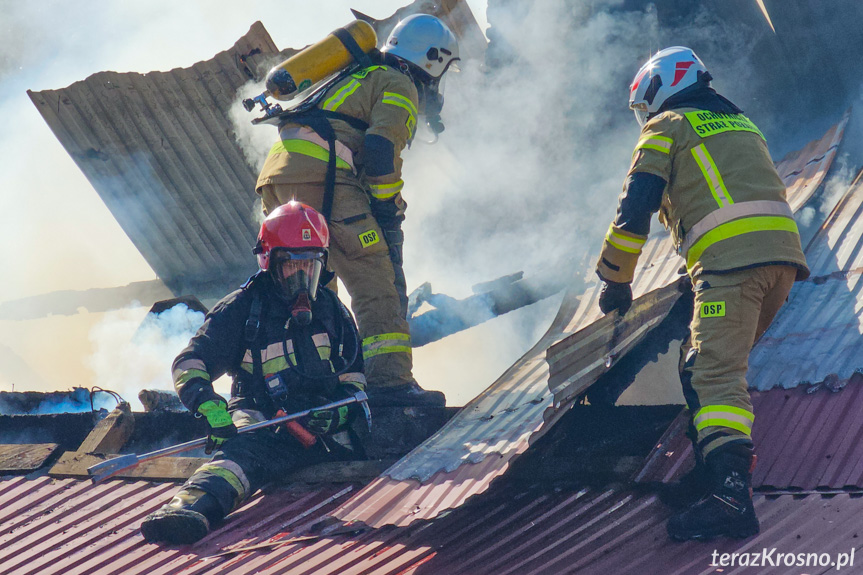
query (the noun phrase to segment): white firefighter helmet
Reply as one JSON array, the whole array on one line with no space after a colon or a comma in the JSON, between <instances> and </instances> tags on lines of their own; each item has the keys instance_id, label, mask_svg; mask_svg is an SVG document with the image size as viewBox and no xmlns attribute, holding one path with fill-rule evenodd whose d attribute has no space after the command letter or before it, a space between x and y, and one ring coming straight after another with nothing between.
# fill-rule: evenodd
<instances>
[{"instance_id":1,"label":"white firefighter helmet","mask_svg":"<svg viewBox=\"0 0 863 575\"><path fill-rule=\"evenodd\" d=\"M633 110L640 127L645 124L649 116L657 112L668 98L695 84L699 79L699 74L708 72L703 63L689 47L674 46L664 49L654 55L640 68L630 87L629 107Z\"/></svg>"},{"instance_id":2,"label":"white firefighter helmet","mask_svg":"<svg viewBox=\"0 0 863 575\"><path fill-rule=\"evenodd\" d=\"M412 64L433 78L440 78L452 62L459 59L458 43L456 37L444 23L436 17L426 14L416 14L406 18L398 23L392 31L381 51L390 54Z\"/></svg>"}]
</instances>

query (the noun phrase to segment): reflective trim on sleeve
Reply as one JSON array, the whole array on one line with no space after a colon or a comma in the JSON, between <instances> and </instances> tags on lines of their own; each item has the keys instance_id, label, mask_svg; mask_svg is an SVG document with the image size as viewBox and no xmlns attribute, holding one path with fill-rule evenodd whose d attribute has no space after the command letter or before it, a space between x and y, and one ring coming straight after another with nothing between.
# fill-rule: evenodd
<instances>
[{"instance_id":1,"label":"reflective trim on sleeve","mask_svg":"<svg viewBox=\"0 0 863 575\"><path fill-rule=\"evenodd\" d=\"M797 224L793 218L778 216L755 216L738 219L718 226L703 235L689 250L685 255L687 263L687 268L691 270L694 265L700 258L706 249L720 241L748 233L763 231L784 231L799 234Z\"/></svg>"},{"instance_id":2,"label":"reflective trim on sleeve","mask_svg":"<svg viewBox=\"0 0 863 575\"><path fill-rule=\"evenodd\" d=\"M270 154L285 152L302 154L325 162L329 162L329 150L312 142L301 139L296 139L292 140L280 140L276 142L270 150ZM340 169L350 170L354 170L352 163L348 163L344 158L339 157L337 152L336 167Z\"/></svg>"},{"instance_id":3,"label":"reflective trim on sleeve","mask_svg":"<svg viewBox=\"0 0 863 575\"><path fill-rule=\"evenodd\" d=\"M708 232L726 223L743 217L756 216L782 216L793 219L793 212L786 201L758 200L756 201L741 202L713 211L698 222L687 232L686 237L680 248L680 253L687 254L690 248L702 238Z\"/></svg>"},{"instance_id":4,"label":"reflective trim on sleeve","mask_svg":"<svg viewBox=\"0 0 863 575\"><path fill-rule=\"evenodd\" d=\"M666 154L670 154L670 151L673 144L673 139L668 137L656 135L650 135L640 140L636 146L636 150L641 149L650 149L659 151Z\"/></svg>"},{"instance_id":5,"label":"reflective trim on sleeve","mask_svg":"<svg viewBox=\"0 0 863 575\"><path fill-rule=\"evenodd\" d=\"M716 405L709 405L701 408L696 414L693 420L697 431L700 431L707 427L724 427L736 430L751 436L751 426L754 421L755 415L751 412L734 406Z\"/></svg>"},{"instance_id":6,"label":"reflective trim on sleeve","mask_svg":"<svg viewBox=\"0 0 863 575\"><path fill-rule=\"evenodd\" d=\"M363 358L368 359L375 356L388 353L405 353L412 354L412 349L410 343L410 335L402 333L389 333L372 336L363 339Z\"/></svg>"},{"instance_id":7,"label":"reflective trim on sleeve","mask_svg":"<svg viewBox=\"0 0 863 575\"><path fill-rule=\"evenodd\" d=\"M361 85L356 79L353 79L338 90L322 104L322 109L331 111L335 111L343 104L347 97L356 91Z\"/></svg>"},{"instance_id":8,"label":"reflective trim on sleeve","mask_svg":"<svg viewBox=\"0 0 863 575\"><path fill-rule=\"evenodd\" d=\"M418 113L416 107L410 99L400 94L389 92L384 92L382 100L382 103L397 106L407 111L409 116L406 122L406 126L410 134L412 135L416 127Z\"/></svg>"},{"instance_id":9,"label":"reflective trim on sleeve","mask_svg":"<svg viewBox=\"0 0 863 575\"><path fill-rule=\"evenodd\" d=\"M346 383L353 384L363 389L365 389L367 382L365 377L363 373L359 372L348 372L338 376L340 383Z\"/></svg>"},{"instance_id":10,"label":"reflective trim on sleeve","mask_svg":"<svg viewBox=\"0 0 863 575\"><path fill-rule=\"evenodd\" d=\"M725 207L734 203L727 189L716 165L706 148L705 144L702 143L691 150L692 155L699 166L707 182L711 192L720 207Z\"/></svg>"},{"instance_id":11,"label":"reflective trim on sleeve","mask_svg":"<svg viewBox=\"0 0 863 575\"><path fill-rule=\"evenodd\" d=\"M202 473L210 473L219 477L227 481L238 494L237 501L243 500L251 488L249 480L241 467L236 463L230 460L217 460L206 463L197 470L195 474Z\"/></svg>"},{"instance_id":12,"label":"reflective trim on sleeve","mask_svg":"<svg viewBox=\"0 0 863 575\"><path fill-rule=\"evenodd\" d=\"M404 184L403 180L399 179L397 182L388 184L369 184L370 192L373 197L378 200L386 200L391 198L400 193L403 188Z\"/></svg>"},{"instance_id":13,"label":"reflective trim on sleeve","mask_svg":"<svg viewBox=\"0 0 863 575\"><path fill-rule=\"evenodd\" d=\"M633 254L640 254L647 238L642 236L631 234L617 228L612 224L606 236L606 241L614 247L622 251Z\"/></svg>"},{"instance_id":14,"label":"reflective trim on sleeve","mask_svg":"<svg viewBox=\"0 0 863 575\"><path fill-rule=\"evenodd\" d=\"M176 385L183 385L195 378L201 378L207 381L211 381L211 375L206 371L195 369L189 369L179 373L174 376L174 381Z\"/></svg>"}]
</instances>

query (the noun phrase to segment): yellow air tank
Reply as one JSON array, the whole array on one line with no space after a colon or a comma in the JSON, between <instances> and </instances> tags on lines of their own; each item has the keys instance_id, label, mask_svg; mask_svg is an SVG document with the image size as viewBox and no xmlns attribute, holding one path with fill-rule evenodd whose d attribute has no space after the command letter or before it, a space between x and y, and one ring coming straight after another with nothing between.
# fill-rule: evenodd
<instances>
[{"instance_id":1,"label":"yellow air tank","mask_svg":"<svg viewBox=\"0 0 863 575\"><path fill-rule=\"evenodd\" d=\"M346 43L350 43L351 37L360 51L366 54L376 47L377 41L376 33L370 24L361 20L355 20L346 26L335 30L322 40L306 48L270 70L266 79L266 88L270 95L279 100L286 100L303 91L318 82L354 63L356 60Z\"/></svg>"}]
</instances>

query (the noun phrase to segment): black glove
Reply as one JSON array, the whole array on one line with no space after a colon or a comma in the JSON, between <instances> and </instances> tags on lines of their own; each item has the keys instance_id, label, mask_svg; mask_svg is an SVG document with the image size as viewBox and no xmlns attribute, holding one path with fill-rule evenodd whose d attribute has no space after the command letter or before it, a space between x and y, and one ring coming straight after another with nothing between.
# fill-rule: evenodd
<instances>
[{"instance_id":1,"label":"black glove","mask_svg":"<svg viewBox=\"0 0 863 575\"><path fill-rule=\"evenodd\" d=\"M599 298L599 307L604 314L608 314L615 310L619 310L622 316L630 309L632 302L632 293L630 283L623 283L604 281Z\"/></svg>"},{"instance_id":2,"label":"black glove","mask_svg":"<svg viewBox=\"0 0 863 575\"><path fill-rule=\"evenodd\" d=\"M216 401L210 400L200 405L197 411L206 418L210 428L205 449L205 454L210 454L215 448L219 448L226 440L236 435L238 431L232 420L230 415L227 410L227 406L225 402L221 400Z\"/></svg>"},{"instance_id":3,"label":"black glove","mask_svg":"<svg viewBox=\"0 0 863 575\"><path fill-rule=\"evenodd\" d=\"M302 425L312 433L318 435L330 435L341 431L353 422L360 408L357 404L349 404L338 408L314 411L305 418ZM362 390L352 384L347 383L339 385L331 402L352 397L354 393Z\"/></svg>"}]
</instances>

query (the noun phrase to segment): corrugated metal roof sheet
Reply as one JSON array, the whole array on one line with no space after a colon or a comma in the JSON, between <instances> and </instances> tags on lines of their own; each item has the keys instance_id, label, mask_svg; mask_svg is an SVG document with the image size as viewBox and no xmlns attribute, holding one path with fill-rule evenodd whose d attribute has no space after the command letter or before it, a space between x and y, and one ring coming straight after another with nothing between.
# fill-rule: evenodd
<instances>
[{"instance_id":1,"label":"corrugated metal roof sheet","mask_svg":"<svg viewBox=\"0 0 863 575\"><path fill-rule=\"evenodd\" d=\"M763 390L778 386L788 388L799 384L802 380L819 381L832 372L847 379L855 369L863 366L863 280L863 227L859 224L863 211L863 172L861 172L805 251L812 274L806 281L795 284L787 304L782 308L771 326L752 351L747 379L752 387Z\"/></svg>"},{"instance_id":2,"label":"corrugated metal roof sheet","mask_svg":"<svg viewBox=\"0 0 863 575\"><path fill-rule=\"evenodd\" d=\"M256 270L250 254L258 229L253 214L255 174L234 138L228 111L237 99L236 90L255 76L258 64L280 53L262 24L258 22L230 49L189 68L147 74L100 72L60 90L28 92L40 113L155 272L176 293L205 289L208 283L220 282L215 291L225 291L223 284L235 285Z\"/></svg>"},{"instance_id":3,"label":"corrugated metal roof sheet","mask_svg":"<svg viewBox=\"0 0 863 575\"><path fill-rule=\"evenodd\" d=\"M863 489L863 374L855 373L840 392L832 393L825 388L809 394L804 387L788 390L777 389L751 393L756 418L752 433L758 460L752 484L757 488L790 489ZM670 482L692 468L692 446L685 434L690 412L684 410L660 440L637 477L638 482Z\"/></svg>"},{"instance_id":4,"label":"corrugated metal roof sheet","mask_svg":"<svg viewBox=\"0 0 863 575\"><path fill-rule=\"evenodd\" d=\"M0 480L0 573L22 575L121 573L125 575L159 573L239 573L282 572L263 568L277 556L275 554L205 559L227 547L253 545L288 532L304 532L328 510L355 487L348 485L304 489L299 487L270 489L246 503L226 524L193 547L164 548L144 542L138 531L142 519L165 502L176 489L177 485L114 480L95 486L87 481L59 480L43 477L32 480L21 478Z\"/></svg>"},{"instance_id":5,"label":"corrugated metal roof sheet","mask_svg":"<svg viewBox=\"0 0 863 575\"><path fill-rule=\"evenodd\" d=\"M756 495L753 500L762 525L761 534L746 540L721 539L708 543L676 543L667 539L664 523L670 511L652 495L613 490L534 493L508 489L476 506L464 508L433 524L422 534L405 540L414 542L425 541L436 550L435 556L409 573L424 574L516 575L576 573L582 575L687 575L717 573L761 573L799 575L803 573L825 573L829 566L810 570L781 565L760 570L747 567L733 569L711 566L713 553L758 553L776 548L771 560L775 562L777 553L827 553L835 560L839 553L849 553L855 548L855 572L860 571L860 514L863 509L863 499L844 494L832 497L781 495L774 496Z\"/></svg>"}]
</instances>

